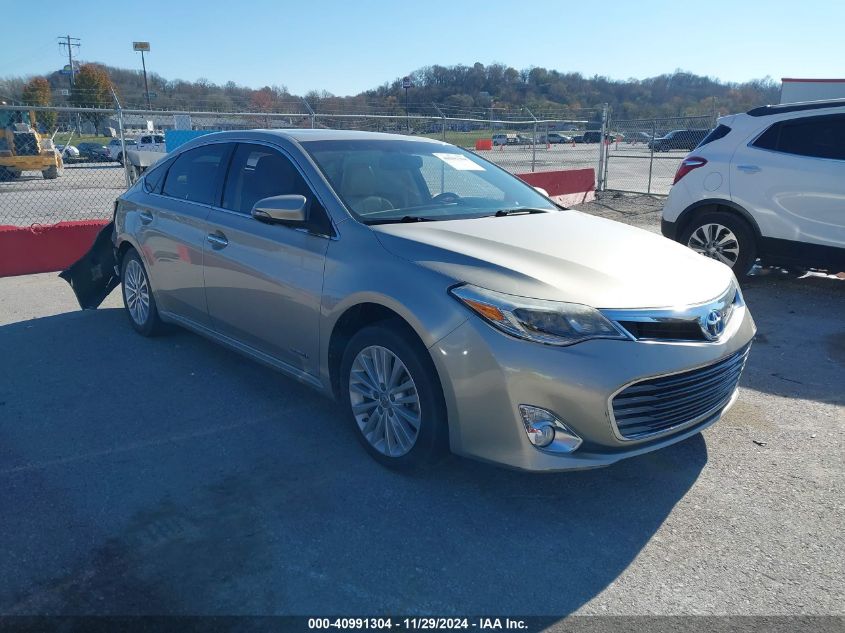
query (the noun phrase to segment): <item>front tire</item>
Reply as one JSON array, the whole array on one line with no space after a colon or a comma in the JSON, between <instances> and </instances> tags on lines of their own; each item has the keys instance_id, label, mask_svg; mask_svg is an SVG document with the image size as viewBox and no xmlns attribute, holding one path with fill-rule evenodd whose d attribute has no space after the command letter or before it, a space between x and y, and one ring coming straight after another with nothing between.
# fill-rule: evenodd
<instances>
[{"instance_id":1,"label":"front tire","mask_svg":"<svg viewBox=\"0 0 845 633\"><path fill-rule=\"evenodd\" d=\"M341 362L340 389L348 417L354 425L356 436L371 456L381 464L394 469L411 470L435 463L448 449L448 434L445 405L436 369L427 351L419 342L414 340L400 323L387 322L364 328L354 335L347 346Z\"/></svg>"},{"instance_id":2,"label":"front tire","mask_svg":"<svg viewBox=\"0 0 845 633\"><path fill-rule=\"evenodd\" d=\"M148 276L140 257L135 249L129 249L122 260L121 271L122 293L125 308L131 324L134 329L143 336L154 336L161 333L164 326L160 319Z\"/></svg>"},{"instance_id":3,"label":"front tire","mask_svg":"<svg viewBox=\"0 0 845 633\"><path fill-rule=\"evenodd\" d=\"M680 236L679 241L698 253L729 265L737 278L744 278L755 263L757 256L757 246L753 231L745 221L731 213L723 211L713 211L700 214L691 220Z\"/></svg>"},{"instance_id":4,"label":"front tire","mask_svg":"<svg viewBox=\"0 0 845 633\"><path fill-rule=\"evenodd\" d=\"M54 165L47 169L43 170L42 175L44 179L57 179L61 175L63 170L60 170L58 166Z\"/></svg>"}]
</instances>

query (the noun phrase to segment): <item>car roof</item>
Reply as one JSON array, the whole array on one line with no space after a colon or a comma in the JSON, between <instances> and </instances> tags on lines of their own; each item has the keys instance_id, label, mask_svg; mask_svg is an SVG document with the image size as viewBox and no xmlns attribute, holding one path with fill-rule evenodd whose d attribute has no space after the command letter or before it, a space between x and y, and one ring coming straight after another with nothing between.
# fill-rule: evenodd
<instances>
[{"instance_id":1,"label":"car roof","mask_svg":"<svg viewBox=\"0 0 845 633\"><path fill-rule=\"evenodd\" d=\"M761 106L747 111L747 114L753 117L757 117L773 115L792 112L839 107L845 107L845 98L841 99L837 99L813 101L782 104Z\"/></svg>"},{"instance_id":2,"label":"car roof","mask_svg":"<svg viewBox=\"0 0 845 633\"><path fill-rule=\"evenodd\" d=\"M446 146L450 144L432 138L409 136L398 134L345 130L321 129L249 129L245 130L219 131L199 136L179 146L177 151L181 152L214 142L265 141L297 144L301 142L343 140L375 140L392 141L400 140L417 143L432 143Z\"/></svg>"}]
</instances>

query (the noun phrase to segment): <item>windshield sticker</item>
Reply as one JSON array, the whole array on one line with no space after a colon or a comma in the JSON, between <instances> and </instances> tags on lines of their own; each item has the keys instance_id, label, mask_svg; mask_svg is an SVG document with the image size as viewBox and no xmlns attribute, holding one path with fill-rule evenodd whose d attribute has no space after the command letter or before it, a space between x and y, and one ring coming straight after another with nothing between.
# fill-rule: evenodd
<instances>
[{"instance_id":1,"label":"windshield sticker","mask_svg":"<svg viewBox=\"0 0 845 633\"><path fill-rule=\"evenodd\" d=\"M466 156L462 154L448 153L434 153L433 155L443 161L454 169L464 171L485 171L484 167L473 162Z\"/></svg>"}]
</instances>

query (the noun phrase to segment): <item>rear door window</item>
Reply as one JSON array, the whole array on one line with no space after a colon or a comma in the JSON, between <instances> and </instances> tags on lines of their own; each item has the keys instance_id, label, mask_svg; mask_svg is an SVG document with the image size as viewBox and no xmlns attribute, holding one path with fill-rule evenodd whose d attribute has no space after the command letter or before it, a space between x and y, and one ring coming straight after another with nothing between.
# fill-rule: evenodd
<instances>
[{"instance_id":1,"label":"rear door window","mask_svg":"<svg viewBox=\"0 0 845 633\"><path fill-rule=\"evenodd\" d=\"M845 160L845 113L819 116L805 117L777 122L771 126L753 142L753 147L802 156L841 160Z\"/></svg>"},{"instance_id":2,"label":"rear door window","mask_svg":"<svg viewBox=\"0 0 845 633\"><path fill-rule=\"evenodd\" d=\"M163 195L203 204L217 204L219 190L229 154L231 149L231 144L225 143L216 143L189 150L179 155L168 171L162 190Z\"/></svg>"}]
</instances>

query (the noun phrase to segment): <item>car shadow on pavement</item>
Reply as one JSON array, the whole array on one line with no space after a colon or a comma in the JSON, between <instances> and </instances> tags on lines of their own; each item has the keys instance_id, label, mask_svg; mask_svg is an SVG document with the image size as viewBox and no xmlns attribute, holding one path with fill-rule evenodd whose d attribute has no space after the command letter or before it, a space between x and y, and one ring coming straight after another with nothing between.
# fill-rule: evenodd
<instances>
[{"instance_id":1,"label":"car shadow on pavement","mask_svg":"<svg viewBox=\"0 0 845 633\"><path fill-rule=\"evenodd\" d=\"M0 508L11 509L0 523L0 550L11 554L0 560L0 614L486 614L563 615L575 611L613 582L639 554L696 481L707 460L706 441L699 435L666 449L599 470L539 475L512 471L452 457L428 471L410 476L386 470L369 458L334 404L291 380L182 330L154 340L136 336L119 309L64 314L0 326Z\"/></svg>"},{"instance_id":2,"label":"car shadow on pavement","mask_svg":"<svg viewBox=\"0 0 845 633\"><path fill-rule=\"evenodd\" d=\"M749 277L743 284L744 298L754 317L758 330L743 377L742 386L785 397L839 404L845 404L845 336L845 280L830 277L814 276L791 278L771 272L759 277Z\"/></svg>"}]
</instances>

